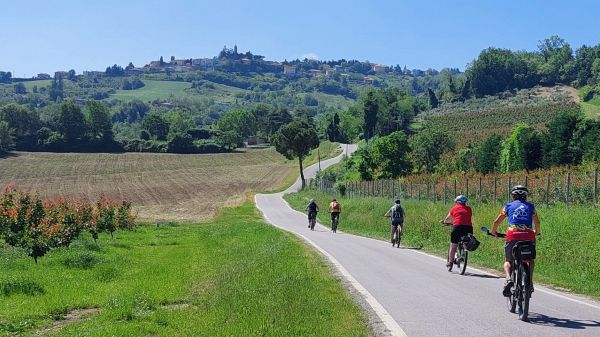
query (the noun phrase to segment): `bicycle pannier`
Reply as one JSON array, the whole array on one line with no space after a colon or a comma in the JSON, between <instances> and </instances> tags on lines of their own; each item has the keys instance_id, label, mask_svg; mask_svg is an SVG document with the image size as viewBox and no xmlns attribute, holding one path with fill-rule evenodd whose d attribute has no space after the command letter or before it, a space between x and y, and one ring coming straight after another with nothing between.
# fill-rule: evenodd
<instances>
[{"instance_id":1,"label":"bicycle pannier","mask_svg":"<svg viewBox=\"0 0 600 337\"><path fill-rule=\"evenodd\" d=\"M466 244L465 248L469 251L474 251L479 247L480 243L475 237L474 235L470 234L469 235L469 240Z\"/></svg>"},{"instance_id":2,"label":"bicycle pannier","mask_svg":"<svg viewBox=\"0 0 600 337\"><path fill-rule=\"evenodd\" d=\"M531 260L536 258L536 252L535 247L536 246L531 243L527 242L522 243L520 242L516 244L515 245L513 249L513 255L515 259L524 260Z\"/></svg>"}]
</instances>

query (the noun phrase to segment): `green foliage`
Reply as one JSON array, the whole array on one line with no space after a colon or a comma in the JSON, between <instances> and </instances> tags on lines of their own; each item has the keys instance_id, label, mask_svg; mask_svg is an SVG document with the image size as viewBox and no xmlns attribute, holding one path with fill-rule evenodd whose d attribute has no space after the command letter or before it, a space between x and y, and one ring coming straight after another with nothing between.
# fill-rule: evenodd
<instances>
[{"instance_id":1,"label":"green foliage","mask_svg":"<svg viewBox=\"0 0 600 337\"><path fill-rule=\"evenodd\" d=\"M231 111L224 113L220 120L216 124L217 129L223 132L224 136L233 144L232 140L237 140L236 147L243 145L243 140L248 137L256 134L257 129L255 116L253 115L251 111L243 110L239 110L237 111ZM235 133L239 137L231 137L231 133ZM228 136L225 136L227 132Z\"/></svg>"},{"instance_id":2,"label":"green foliage","mask_svg":"<svg viewBox=\"0 0 600 337\"><path fill-rule=\"evenodd\" d=\"M409 156L410 150L406 136L403 131L392 132L389 136L380 137L374 140L372 145L373 151L373 159L377 172L376 176L379 178L396 178L407 174L412 171L412 167Z\"/></svg>"},{"instance_id":3,"label":"green foliage","mask_svg":"<svg viewBox=\"0 0 600 337\"><path fill-rule=\"evenodd\" d=\"M275 147L276 151L280 153L290 160L298 157L301 180L303 189L305 186L305 182L303 170L303 159L309 154L311 150L319 146L319 139L316 131L314 127L304 121L297 120L281 127L273 136L272 143Z\"/></svg>"},{"instance_id":4,"label":"green foliage","mask_svg":"<svg viewBox=\"0 0 600 337\"><path fill-rule=\"evenodd\" d=\"M183 134L179 133L173 136L169 141L167 150L171 153L195 153L195 147L193 142L193 138L187 133Z\"/></svg>"},{"instance_id":5,"label":"green foliage","mask_svg":"<svg viewBox=\"0 0 600 337\"><path fill-rule=\"evenodd\" d=\"M499 171L500 154L502 147L502 139L498 134L493 134L483 142L476 152L476 159L475 168L477 171L485 174Z\"/></svg>"},{"instance_id":6,"label":"green foliage","mask_svg":"<svg viewBox=\"0 0 600 337\"><path fill-rule=\"evenodd\" d=\"M160 114L156 112L152 112L144 117L142 123L142 127L149 132L152 136L158 140L166 140L169 132L169 124L164 117Z\"/></svg>"},{"instance_id":7,"label":"green foliage","mask_svg":"<svg viewBox=\"0 0 600 337\"><path fill-rule=\"evenodd\" d=\"M59 117L58 118L59 129L67 141L72 141L79 139L85 135L86 131L86 122L85 117L81 110L79 106L74 103L69 101L61 104Z\"/></svg>"},{"instance_id":8,"label":"green foliage","mask_svg":"<svg viewBox=\"0 0 600 337\"><path fill-rule=\"evenodd\" d=\"M524 123L519 123L513 130L509 137L502 142L502 150L500 156L500 170L503 172L507 172L528 169L534 169L538 167L541 158L539 136L534 128Z\"/></svg>"},{"instance_id":9,"label":"green foliage","mask_svg":"<svg viewBox=\"0 0 600 337\"><path fill-rule=\"evenodd\" d=\"M13 130L16 137L21 138L35 134L39 125L39 116L28 108L24 106L13 103L10 103L0 108L0 119L8 123L9 128Z\"/></svg>"},{"instance_id":10,"label":"green foliage","mask_svg":"<svg viewBox=\"0 0 600 337\"><path fill-rule=\"evenodd\" d=\"M102 138L106 140L112 140L112 123L109 111L105 105L100 102L96 101L88 101L86 105L87 110L88 114L88 129L93 139L94 138Z\"/></svg>"},{"instance_id":11,"label":"green foliage","mask_svg":"<svg viewBox=\"0 0 600 337\"><path fill-rule=\"evenodd\" d=\"M565 111L558 114L552 121L547 124L547 130L544 134L544 139L543 143L544 153L543 163L544 167L548 167L575 163L569 150L570 143L576 130L578 123L580 123L582 116L579 111L573 112L569 111Z\"/></svg>"},{"instance_id":12,"label":"green foliage","mask_svg":"<svg viewBox=\"0 0 600 337\"><path fill-rule=\"evenodd\" d=\"M427 125L418 133L410 139L410 146L412 150L412 155L414 167L416 172L425 172L430 173L435 171L435 168L443 154L454 150L454 142L446 132L431 126Z\"/></svg>"},{"instance_id":13,"label":"green foliage","mask_svg":"<svg viewBox=\"0 0 600 337\"><path fill-rule=\"evenodd\" d=\"M7 122L3 121L0 120L0 153L9 151L13 149L14 147L14 135L13 130L9 128L9 124Z\"/></svg>"}]
</instances>

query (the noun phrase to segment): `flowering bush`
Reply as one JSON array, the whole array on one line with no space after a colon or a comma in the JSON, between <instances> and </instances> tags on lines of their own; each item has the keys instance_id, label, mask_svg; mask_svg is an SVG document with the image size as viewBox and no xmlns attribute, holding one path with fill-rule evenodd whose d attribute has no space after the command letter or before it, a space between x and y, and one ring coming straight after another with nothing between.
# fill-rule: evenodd
<instances>
[{"instance_id":1,"label":"flowering bush","mask_svg":"<svg viewBox=\"0 0 600 337\"><path fill-rule=\"evenodd\" d=\"M130 201L118 202L103 195L100 196L94 207L89 201L63 198L42 201L38 195L34 195L18 190L13 186L8 186L0 197L0 237L4 239L5 244L25 249L29 256L33 257L36 263L38 258L44 256L50 249L60 247L67 247L85 230L89 231L97 241L99 232L106 232L112 234L117 229L132 229L135 224L135 216L132 212Z\"/></svg>"}]
</instances>

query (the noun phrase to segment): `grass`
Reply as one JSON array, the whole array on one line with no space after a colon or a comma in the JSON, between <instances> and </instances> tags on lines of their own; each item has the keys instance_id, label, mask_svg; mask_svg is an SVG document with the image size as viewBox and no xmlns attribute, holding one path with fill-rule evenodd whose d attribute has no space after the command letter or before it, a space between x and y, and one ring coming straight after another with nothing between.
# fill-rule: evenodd
<instances>
[{"instance_id":1,"label":"grass","mask_svg":"<svg viewBox=\"0 0 600 337\"><path fill-rule=\"evenodd\" d=\"M600 97L598 97L593 100L588 102L581 102L580 104L585 115L587 117L591 119L600 120ZM597 101L595 102L592 101Z\"/></svg>"},{"instance_id":2,"label":"grass","mask_svg":"<svg viewBox=\"0 0 600 337\"><path fill-rule=\"evenodd\" d=\"M131 199L141 221L157 221L196 222L211 218L222 205L240 205L248 191L260 191L277 190L289 186L289 177L297 177L297 161L289 161L272 149L249 149L241 153L189 155L137 153L110 154L62 153L20 153L0 159L0 187L15 183L20 188L39 192L44 197L66 196L77 197L82 196L94 199L101 193L120 199Z\"/></svg>"},{"instance_id":3,"label":"grass","mask_svg":"<svg viewBox=\"0 0 600 337\"><path fill-rule=\"evenodd\" d=\"M264 223L251 203L246 202L242 207L227 209L211 224L181 226L173 224L163 226L145 225L132 232L121 232L112 240L107 236L101 236L98 247L87 235L76 241L71 248L53 251L41 259L37 265L21 251L4 248L0 252L0 335L11 336L43 335L48 336L349 336L370 336L364 316L330 271L323 259L293 236ZM81 312L88 312L87 318L78 317Z\"/></svg>"},{"instance_id":4,"label":"grass","mask_svg":"<svg viewBox=\"0 0 600 337\"><path fill-rule=\"evenodd\" d=\"M596 209L581 207L568 207L563 204L552 207L540 207L539 211L543 235L537 245L538 257L536 261L536 280L548 284L591 296L600 297L600 269L597 264L600 259L600 232L596 226L600 221L600 214ZM427 201L405 200L402 204L406 211L404 245L418 247L440 256L445 256L449 240L449 230L438 223L447 213L451 206ZM342 206L342 214L339 227L342 231L389 241L389 220L382 217L394 201L387 198L338 198ZM503 258L503 240L485 236L475 233L482 243L478 250L469 256L469 263L500 271ZM332 197L315 191L305 191L285 196L287 201L297 210L303 210L311 197L324 209ZM499 204L482 204L473 206L475 226L490 226L501 208ZM322 223L328 223L327 212L320 212L318 220Z\"/></svg>"},{"instance_id":5,"label":"grass","mask_svg":"<svg viewBox=\"0 0 600 337\"><path fill-rule=\"evenodd\" d=\"M133 90L117 90L115 94L110 96L110 99L119 99L123 101L129 101L134 99L138 99L144 101L151 101L157 99L165 100L172 96L181 97L188 95L185 90L191 87L191 83L187 82L169 81L143 80L145 86L139 89Z\"/></svg>"}]
</instances>

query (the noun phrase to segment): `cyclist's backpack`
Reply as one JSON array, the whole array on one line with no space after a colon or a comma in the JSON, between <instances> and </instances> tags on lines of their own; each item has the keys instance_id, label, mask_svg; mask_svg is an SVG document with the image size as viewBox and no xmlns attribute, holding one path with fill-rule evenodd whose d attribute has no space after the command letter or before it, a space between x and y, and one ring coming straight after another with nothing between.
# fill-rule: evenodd
<instances>
[{"instance_id":1,"label":"cyclist's backpack","mask_svg":"<svg viewBox=\"0 0 600 337\"><path fill-rule=\"evenodd\" d=\"M403 222L403 218L404 212L401 206L400 205L396 205L395 207L394 205L394 209L392 213L392 218L397 221Z\"/></svg>"},{"instance_id":2,"label":"cyclist's backpack","mask_svg":"<svg viewBox=\"0 0 600 337\"><path fill-rule=\"evenodd\" d=\"M340 206L338 202L336 201L335 200L332 204L332 207L333 211L338 212L340 211Z\"/></svg>"},{"instance_id":3,"label":"cyclist's backpack","mask_svg":"<svg viewBox=\"0 0 600 337\"><path fill-rule=\"evenodd\" d=\"M480 243L475 237L474 235L470 234L469 235L469 240L466 244L466 249L469 251L474 251L479 247Z\"/></svg>"}]
</instances>

